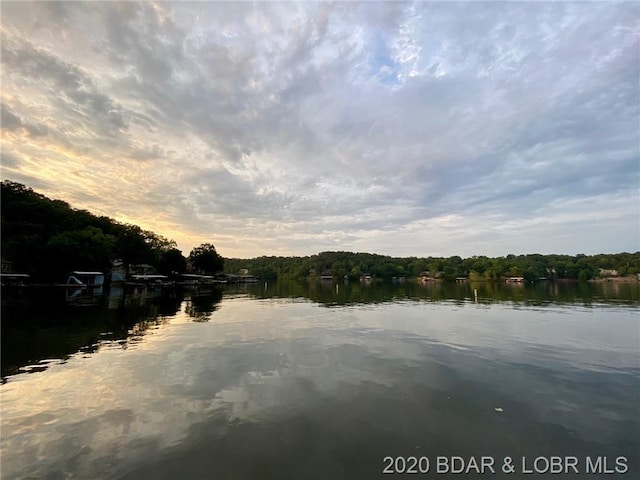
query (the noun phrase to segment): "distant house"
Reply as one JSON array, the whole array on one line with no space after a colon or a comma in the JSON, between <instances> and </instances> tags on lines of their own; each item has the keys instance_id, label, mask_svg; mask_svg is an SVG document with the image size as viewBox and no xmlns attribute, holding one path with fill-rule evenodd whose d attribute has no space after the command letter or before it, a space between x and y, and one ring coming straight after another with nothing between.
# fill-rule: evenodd
<instances>
[{"instance_id":1,"label":"distant house","mask_svg":"<svg viewBox=\"0 0 640 480\"><path fill-rule=\"evenodd\" d=\"M21 273L8 273L0 273L0 284L4 287L20 287L28 285L30 279L30 275Z\"/></svg>"},{"instance_id":2,"label":"distant house","mask_svg":"<svg viewBox=\"0 0 640 480\"><path fill-rule=\"evenodd\" d=\"M418 276L418 280L423 283L426 283L434 280L431 275L429 271L422 271L424 272L420 272Z\"/></svg>"},{"instance_id":3,"label":"distant house","mask_svg":"<svg viewBox=\"0 0 640 480\"><path fill-rule=\"evenodd\" d=\"M123 260L117 259L112 262L112 267L110 273L110 280L112 283L125 282L126 278L125 270Z\"/></svg>"},{"instance_id":4,"label":"distant house","mask_svg":"<svg viewBox=\"0 0 640 480\"><path fill-rule=\"evenodd\" d=\"M506 283L524 283L524 277L514 276L510 277L509 276L506 280Z\"/></svg>"},{"instance_id":5,"label":"distant house","mask_svg":"<svg viewBox=\"0 0 640 480\"><path fill-rule=\"evenodd\" d=\"M328 281L332 281L333 279L333 275L328 271L324 271L321 275L321 280Z\"/></svg>"},{"instance_id":6,"label":"distant house","mask_svg":"<svg viewBox=\"0 0 640 480\"><path fill-rule=\"evenodd\" d=\"M243 268L238 270L238 275L245 276L249 274L249 270L245 268Z\"/></svg>"},{"instance_id":7,"label":"distant house","mask_svg":"<svg viewBox=\"0 0 640 480\"><path fill-rule=\"evenodd\" d=\"M28 284L30 280L30 275L23 273L17 273L14 271L13 262L2 258L1 262L0 279L0 284L3 286L24 286Z\"/></svg>"},{"instance_id":8,"label":"distant house","mask_svg":"<svg viewBox=\"0 0 640 480\"><path fill-rule=\"evenodd\" d=\"M1 260L1 272L4 273L13 273L13 262L10 261L3 258Z\"/></svg>"},{"instance_id":9,"label":"distant house","mask_svg":"<svg viewBox=\"0 0 640 480\"><path fill-rule=\"evenodd\" d=\"M136 265L131 265L130 268L130 274L135 275L146 275L155 274L157 269L153 266L148 264L138 264Z\"/></svg>"},{"instance_id":10,"label":"distant house","mask_svg":"<svg viewBox=\"0 0 640 480\"><path fill-rule=\"evenodd\" d=\"M610 269L606 269L600 268L599 271L600 276L607 277L616 277L619 275L617 271L618 270Z\"/></svg>"}]
</instances>

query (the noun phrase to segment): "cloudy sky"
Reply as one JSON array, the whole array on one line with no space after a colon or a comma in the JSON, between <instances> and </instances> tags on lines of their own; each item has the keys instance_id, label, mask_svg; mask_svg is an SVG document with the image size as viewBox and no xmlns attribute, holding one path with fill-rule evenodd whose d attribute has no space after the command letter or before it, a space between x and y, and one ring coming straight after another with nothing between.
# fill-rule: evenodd
<instances>
[{"instance_id":1,"label":"cloudy sky","mask_svg":"<svg viewBox=\"0 0 640 480\"><path fill-rule=\"evenodd\" d=\"M46 195L118 220L134 223L176 240L185 254L202 242L213 242L223 256L306 255L325 250L365 251L399 256L504 255L511 253L592 253L640 250L640 9L637 2L374 3L272 2L126 3L52 2L1 2L2 178L21 182Z\"/></svg>"}]
</instances>

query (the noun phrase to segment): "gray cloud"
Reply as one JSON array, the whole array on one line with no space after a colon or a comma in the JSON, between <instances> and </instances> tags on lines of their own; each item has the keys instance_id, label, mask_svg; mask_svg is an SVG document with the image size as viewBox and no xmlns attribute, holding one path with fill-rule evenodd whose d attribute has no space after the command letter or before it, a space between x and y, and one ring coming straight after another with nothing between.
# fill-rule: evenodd
<instances>
[{"instance_id":1,"label":"gray cloud","mask_svg":"<svg viewBox=\"0 0 640 480\"><path fill-rule=\"evenodd\" d=\"M161 158L165 156L165 152L159 145L155 144L155 145L143 147L144 148L136 148L131 152L130 157L137 160L149 160Z\"/></svg>"},{"instance_id":2,"label":"gray cloud","mask_svg":"<svg viewBox=\"0 0 640 480\"><path fill-rule=\"evenodd\" d=\"M18 128L22 126L22 122L20 118L13 113L5 104L2 104L0 108L0 125L3 129L7 129L12 130Z\"/></svg>"},{"instance_id":3,"label":"gray cloud","mask_svg":"<svg viewBox=\"0 0 640 480\"><path fill-rule=\"evenodd\" d=\"M186 250L208 236L228 255L256 255L269 252L312 253L319 248L349 245L364 250L424 255L440 247L444 253L499 254L484 237L517 238L524 251L535 250L538 242L523 240L518 232L534 227L537 236L548 227L549 238L571 235L577 227L566 219L584 202L598 205L593 218L604 218L614 207L593 199L611 198L618 212L637 212L640 151L640 64L637 60L640 12L630 3L384 3L304 4L242 3L112 3L84 4L56 2L2 5L3 129L23 127L33 139L41 138L42 155L57 145L83 158L74 163L91 162L84 174L92 183L65 184L69 200L79 199L90 209L92 198L117 190L123 201L109 195L108 207L133 220L145 209L141 222L155 216L183 233L179 240ZM579 246L586 251L609 250L601 240ZM52 163L63 172L69 156L57 154ZM420 245L421 229L432 229L434 240ZM638 250L638 235L629 237L624 250ZM558 241L558 251L567 251L567 241ZM629 232L620 219L619 231Z\"/></svg>"},{"instance_id":4,"label":"gray cloud","mask_svg":"<svg viewBox=\"0 0 640 480\"><path fill-rule=\"evenodd\" d=\"M20 165L20 158L13 154L5 151L0 152L0 165L4 168L9 168L7 167L14 168Z\"/></svg>"},{"instance_id":5,"label":"gray cloud","mask_svg":"<svg viewBox=\"0 0 640 480\"><path fill-rule=\"evenodd\" d=\"M45 91L50 97L51 106L61 118L55 120L61 122L67 120L75 123L67 129L79 124L102 137L118 137L127 127L122 107L113 102L108 96L97 89L89 75L79 67L66 62L43 49L37 48L30 42L22 38L3 35L2 48L2 62L7 70L9 79L16 82L24 81L40 83ZM29 132L35 135L42 134L42 130L33 125ZM63 126L60 133L64 135L66 130Z\"/></svg>"}]
</instances>

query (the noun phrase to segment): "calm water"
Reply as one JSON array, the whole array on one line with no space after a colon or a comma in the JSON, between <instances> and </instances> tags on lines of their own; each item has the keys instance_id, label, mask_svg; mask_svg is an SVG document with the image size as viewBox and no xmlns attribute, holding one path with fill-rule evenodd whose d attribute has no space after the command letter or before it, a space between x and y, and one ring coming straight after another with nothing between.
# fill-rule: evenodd
<instances>
[{"instance_id":1,"label":"calm water","mask_svg":"<svg viewBox=\"0 0 640 480\"><path fill-rule=\"evenodd\" d=\"M384 479L383 468L405 471L414 456L424 473L394 475L412 478L521 478L537 457L540 473L550 457L575 458L576 469L558 474L532 473L525 478L640 478L640 287L636 284L510 286L506 285L351 285L318 283L311 286L284 283L190 293L124 292L118 289L94 298L67 298L64 291L33 291L18 295L2 293L1 475L3 479ZM453 474L435 463L439 457L489 457L496 472ZM601 469L620 473L587 474L587 457ZM506 456L513 458L515 475L501 471Z\"/></svg>"}]
</instances>

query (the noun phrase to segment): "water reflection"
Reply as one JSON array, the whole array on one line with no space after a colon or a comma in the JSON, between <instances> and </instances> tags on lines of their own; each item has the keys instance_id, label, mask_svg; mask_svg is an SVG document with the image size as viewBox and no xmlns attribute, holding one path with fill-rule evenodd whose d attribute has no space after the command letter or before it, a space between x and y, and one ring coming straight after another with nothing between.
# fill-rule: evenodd
<instances>
[{"instance_id":1,"label":"water reflection","mask_svg":"<svg viewBox=\"0 0 640 480\"><path fill-rule=\"evenodd\" d=\"M334 306L381 303L408 300L436 302L446 301L461 304L471 301L486 304L509 302L526 305L574 305L578 303L584 306L607 304L635 307L640 303L640 286L637 282L625 283L606 282L600 283L576 283L542 282L533 284L478 282L453 283L437 282L422 283L410 281L402 284L387 282L358 283L360 282L336 283L323 281L297 282L292 281L271 283L265 288L260 285L244 285L239 289L232 286L230 291L241 291L259 298L306 298L326 306Z\"/></svg>"},{"instance_id":2,"label":"water reflection","mask_svg":"<svg viewBox=\"0 0 640 480\"><path fill-rule=\"evenodd\" d=\"M64 360L76 352L93 353L105 345L117 344L124 348L140 339L149 328L165 323L167 318L175 316L186 302L186 312L196 321L206 321L222 299L222 293L219 289L204 292L164 291L154 289L113 287L107 293L77 289L32 289L25 291L19 299L3 299L2 312L2 377L21 372L34 372L43 370L55 359Z\"/></svg>"},{"instance_id":3,"label":"water reflection","mask_svg":"<svg viewBox=\"0 0 640 480\"><path fill-rule=\"evenodd\" d=\"M97 307L72 307L61 297L38 297L28 308L3 305L3 369L6 347L22 334L34 340L31 353L44 362L33 363L34 375L12 375L2 387L2 478L171 479L175 478L356 479L382 478L382 457L389 455L529 456L557 455L629 457L629 478L637 477L640 445L638 303L631 298L615 298L603 290L573 291L558 284L556 292L495 286L490 300L488 286L368 285L253 285L206 292L116 292ZM473 288L479 288L479 304L474 303ZM493 478L519 478L500 474Z\"/></svg>"},{"instance_id":4,"label":"water reflection","mask_svg":"<svg viewBox=\"0 0 640 480\"><path fill-rule=\"evenodd\" d=\"M560 283L541 283L533 285L492 283L472 283L460 284L432 283L424 284L409 282L402 284L375 282L364 284L356 282L347 283L317 282L274 282L270 284L236 285L225 289L213 288L202 291L136 287L132 288L113 287L106 291L74 289L29 289L21 291L19 295L2 295L2 378L19 371L39 371L47 366L39 363L53 358L63 359L76 352L95 352L104 342L115 341L125 346L135 325L138 337L150 326L155 325L165 317L175 316L182 308L192 321L209 322L225 294L227 298L246 295L259 299L300 299L317 303L326 307L361 306L407 301L412 302L444 302L460 306L470 302L486 305L508 302L514 307L575 306L613 305L634 308L640 303L640 288L637 283L564 284Z\"/></svg>"},{"instance_id":5,"label":"water reflection","mask_svg":"<svg viewBox=\"0 0 640 480\"><path fill-rule=\"evenodd\" d=\"M65 290L66 302L71 305L78 306L94 306L99 305L102 301L102 295L104 294L104 290L102 286L96 288L74 287L66 288Z\"/></svg>"},{"instance_id":6,"label":"water reflection","mask_svg":"<svg viewBox=\"0 0 640 480\"><path fill-rule=\"evenodd\" d=\"M218 289L209 291L205 294L197 295L191 295L186 304L185 312L196 322L206 322L210 320L212 314L217 308L222 299L222 290Z\"/></svg>"}]
</instances>

